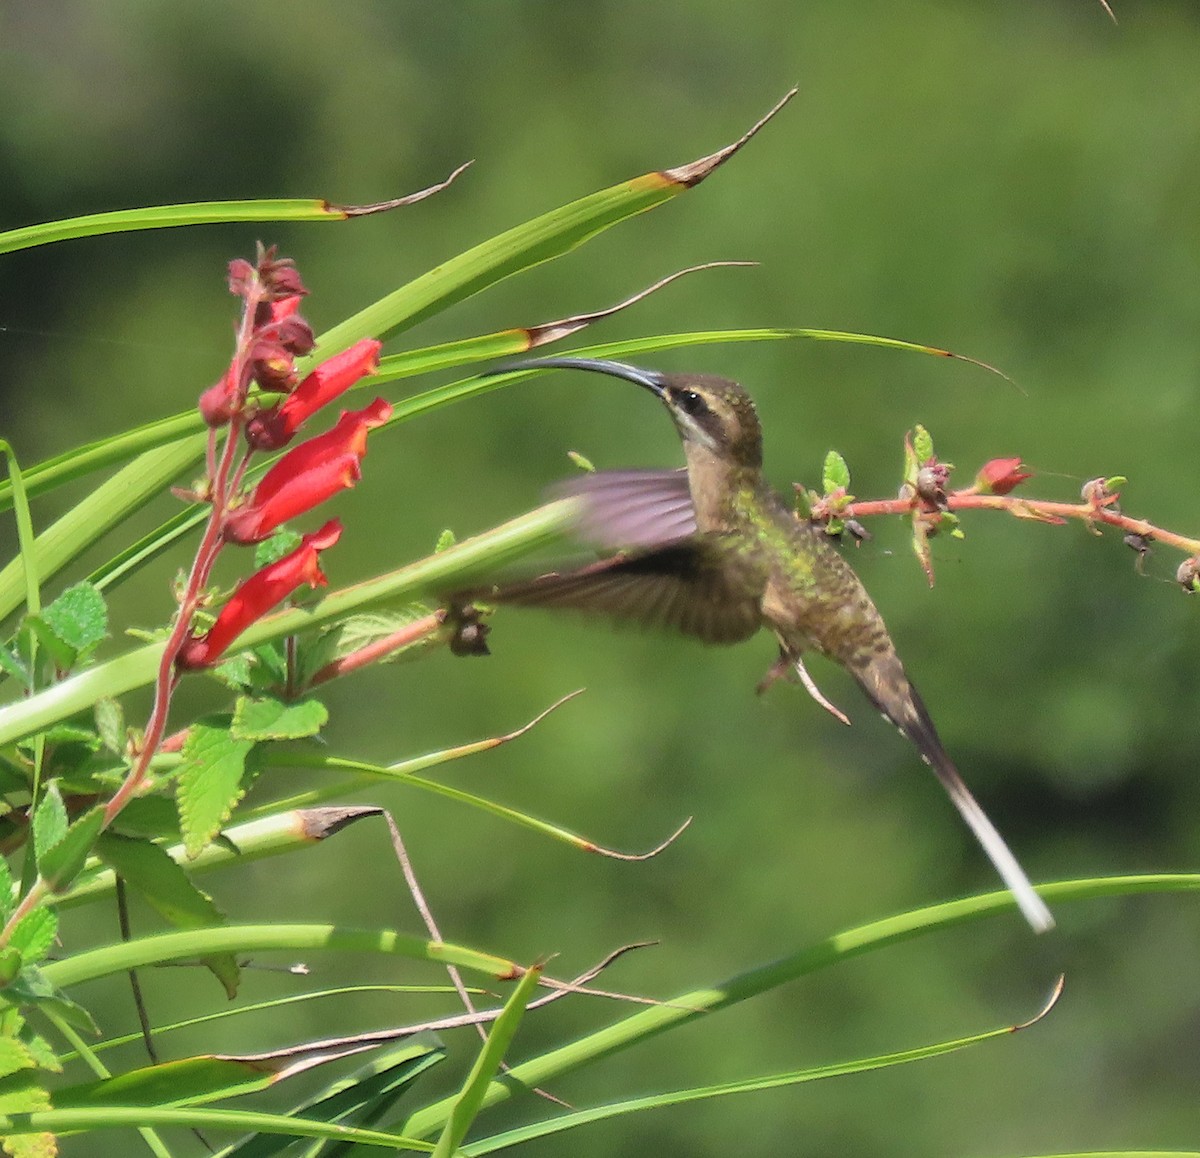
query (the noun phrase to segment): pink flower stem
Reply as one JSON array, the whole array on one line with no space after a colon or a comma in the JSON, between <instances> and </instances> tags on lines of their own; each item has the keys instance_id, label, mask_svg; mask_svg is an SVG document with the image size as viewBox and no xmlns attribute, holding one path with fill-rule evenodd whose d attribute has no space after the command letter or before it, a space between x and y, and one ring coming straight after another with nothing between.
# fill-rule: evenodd
<instances>
[{"instance_id":1,"label":"pink flower stem","mask_svg":"<svg viewBox=\"0 0 1200 1158\"><path fill-rule=\"evenodd\" d=\"M104 828L108 827L144 784L151 762L161 743L166 729L172 696L179 682L175 667L176 657L190 634L201 595L223 543L222 530L230 497L245 468L244 460L235 473L234 466L243 427L240 412L230 422L220 456L210 479L212 510L188 576L171 632L165 645L155 680L153 702L142 739L127 776L104 808ZM244 377L247 351L261 291L247 293L237 341L238 358L243 363L238 375Z\"/></svg>"},{"instance_id":2,"label":"pink flower stem","mask_svg":"<svg viewBox=\"0 0 1200 1158\"><path fill-rule=\"evenodd\" d=\"M971 509L985 509L1006 511L1016 517L1051 522L1074 519L1093 525L1099 523L1173 547L1192 555L1200 554L1200 539L1187 537L1157 526L1147 521L1126 516L1114 508L1118 496L1112 495L1094 502L1070 503L1027 499L1006 495L982 494L966 490L947 494L945 509L952 512ZM914 495L893 499L871 500L850 503L837 512L839 517L864 518L880 515L904 515L916 513L936 515L937 510Z\"/></svg>"}]
</instances>

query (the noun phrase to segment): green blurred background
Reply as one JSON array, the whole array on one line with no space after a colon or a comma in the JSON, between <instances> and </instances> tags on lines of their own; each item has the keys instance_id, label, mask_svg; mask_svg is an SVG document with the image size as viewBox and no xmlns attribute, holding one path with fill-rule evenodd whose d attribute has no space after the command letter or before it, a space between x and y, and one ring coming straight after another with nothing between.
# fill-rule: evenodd
<instances>
[{"instance_id":1,"label":"green blurred background","mask_svg":"<svg viewBox=\"0 0 1200 1158\"><path fill-rule=\"evenodd\" d=\"M596 188L705 154L734 138L795 82L801 95L740 157L692 194L454 309L388 350L600 308L683 265L724 257L762 264L691 277L589 335L593 340L694 328L801 325L868 331L948 347L1003 367L1027 394L971 366L870 349L798 343L706 347L646 361L739 377L758 397L773 480L817 482L827 448L845 453L860 497L895 493L904 431L922 421L966 478L988 457L1019 454L1040 473L1029 493L1069 499L1091 475L1127 474L1126 510L1195 532L1200 339L1200 10L1194 0L1117 0L1118 28L1093 0L806 0L800 3L231 3L180 6L129 1L0 7L0 220L7 227L104 209L215 198L313 196L362 203L423 187L471 156L476 164L451 190L417 207L344 225L207 228L88 240L7 256L0 266L3 431L27 463L190 404L227 360L233 303L223 290L223 264L262 237L295 257L313 293L306 311L319 330L490 234ZM844 730L793 687L752 694L774 651L767 636L728 651L515 610L495 617L490 661L432 660L368 672L329 689L333 752L387 760L510 729L576 686L589 690L518 743L451 768L446 777L627 849L647 848L692 814L687 836L649 864L602 861L411 791L381 789L362 798L394 809L447 937L523 958L552 953L563 976L633 939L662 939L605 976L610 987L666 996L777 956L857 922L995 884L987 863L912 752L829 664L813 673L856 723ZM1059 932L1035 942L1015 914L837 968L562 1081L553 1092L575 1103L880 1053L1026 1017L1065 970L1063 1004L1037 1030L944 1061L622 1120L525 1148L526 1154L1001 1156L1087 1148L1194 1146L1200 1131L1200 940L1191 902L1168 897L1061 907ZM1160 549L1140 577L1119 537L975 516L964 541L936 540L937 588L928 590L897 520L853 555L962 770L1035 879L1194 867L1199 836L1197 610L1170 582L1179 557ZM338 585L426 554L444 526L468 535L530 507L578 449L601 466L676 464L676 437L653 401L620 383L557 374L406 425L374 442L362 485L338 504L349 531L327 568ZM363 824L308 856L260 864L204 882L233 916L416 924L382 829ZM316 1008L169 1041L170 1050L258 1048L432 1013L373 1001L328 1014ZM618 1009L576 998L528 1021L517 1056L606 1022ZM183 556L114 597L116 622L152 626L170 614L168 576ZM218 1004L212 979L146 978L152 1018ZM320 983L398 977L394 964L316 961ZM86 993L110 1031L130 1021L126 987ZM287 992L292 978L252 973L247 998ZM130 1140L113 1136L67 1153L125 1154ZM40 526L72 499L68 493L38 505ZM114 935L109 917L73 937ZM192 706L216 705L216 692L194 688ZM78 571L121 546L114 535Z\"/></svg>"}]
</instances>

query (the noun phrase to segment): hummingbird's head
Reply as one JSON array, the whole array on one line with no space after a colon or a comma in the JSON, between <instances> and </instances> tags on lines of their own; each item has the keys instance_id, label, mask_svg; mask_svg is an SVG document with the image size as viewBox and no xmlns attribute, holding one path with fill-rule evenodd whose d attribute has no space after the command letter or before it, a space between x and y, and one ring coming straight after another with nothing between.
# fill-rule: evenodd
<instances>
[{"instance_id":1,"label":"hummingbird's head","mask_svg":"<svg viewBox=\"0 0 1200 1158\"><path fill-rule=\"evenodd\" d=\"M673 374L644 369L613 360L567 357L552 357L506 363L488 373L545 368L579 369L607 374L634 382L655 394L667 408L686 447L701 447L722 458L730 459L738 465L759 469L762 464L762 443L761 428L753 401L741 385L731 380L705 374Z\"/></svg>"}]
</instances>

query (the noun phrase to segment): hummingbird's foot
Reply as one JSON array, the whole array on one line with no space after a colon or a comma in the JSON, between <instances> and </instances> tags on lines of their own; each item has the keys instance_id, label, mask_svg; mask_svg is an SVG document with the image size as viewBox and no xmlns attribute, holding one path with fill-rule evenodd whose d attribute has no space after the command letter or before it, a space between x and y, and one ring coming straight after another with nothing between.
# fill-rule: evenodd
<instances>
[{"instance_id":1,"label":"hummingbird's foot","mask_svg":"<svg viewBox=\"0 0 1200 1158\"><path fill-rule=\"evenodd\" d=\"M807 671L800 656L797 655L791 658L791 662L801 682L812 698L823 708L845 725L850 726L852 722L842 711L825 698ZM781 657L780 664L786 661Z\"/></svg>"},{"instance_id":2,"label":"hummingbird's foot","mask_svg":"<svg viewBox=\"0 0 1200 1158\"><path fill-rule=\"evenodd\" d=\"M781 679L792 683L793 677L792 659L781 650L779 657L756 686L756 694L761 695Z\"/></svg>"}]
</instances>

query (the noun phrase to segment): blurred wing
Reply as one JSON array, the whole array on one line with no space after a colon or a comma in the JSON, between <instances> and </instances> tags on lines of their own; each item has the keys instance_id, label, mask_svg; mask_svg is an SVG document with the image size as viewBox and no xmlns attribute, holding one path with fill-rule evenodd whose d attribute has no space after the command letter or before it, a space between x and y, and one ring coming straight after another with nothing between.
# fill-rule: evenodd
<instances>
[{"instance_id":1,"label":"blurred wing","mask_svg":"<svg viewBox=\"0 0 1200 1158\"><path fill-rule=\"evenodd\" d=\"M478 598L487 602L598 613L649 627L673 629L714 644L730 644L750 637L761 624L761 602L767 576L749 559L728 547L721 536L695 536L648 551L609 559L566 573L552 573L478 594Z\"/></svg>"},{"instance_id":2,"label":"blurred wing","mask_svg":"<svg viewBox=\"0 0 1200 1158\"><path fill-rule=\"evenodd\" d=\"M552 491L555 497L572 497L582 500L576 531L583 541L605 548L653 548L696 534L697 526L686 471L681 470L622 470L591 473L561 484Z\"/></svg>"}]
</instances>

